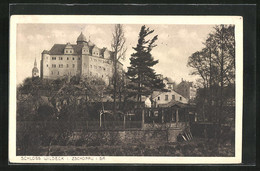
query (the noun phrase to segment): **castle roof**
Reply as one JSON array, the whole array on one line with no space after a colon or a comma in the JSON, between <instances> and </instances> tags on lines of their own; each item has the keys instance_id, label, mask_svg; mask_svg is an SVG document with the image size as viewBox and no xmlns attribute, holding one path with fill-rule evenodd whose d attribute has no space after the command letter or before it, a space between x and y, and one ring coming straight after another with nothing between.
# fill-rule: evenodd
<instances>
[{"instance_id":1,"label":"castle roof","mask_svg":"<svg viewBox=\"0 0 260 171\"><path fill-rule=\"evenodd\" d=\"M78 36L77 41L78 42L86 42L87 40L84 34L81 32L82 33Z\"/></svg>"},{"instance_id":2,"label":"castle roof","mask_svg":"<svg viewBox=\"0 0 260 171\"><path fill-rule=\"evenodd\" d=\"M87 46L89 48L90 52L91 54L94 47L97 48L101 55L103 56L106 49L107 48L103 48L101 49L96 46L90 46L87 44L83 45L71 44L70 45L73 49L76 54L80 54L83 52L81 51L84 46ZM63 55L64 53L64 49L65 49L67 44L54 44L52 48L51 47L50 51L46 51L51 55ZM108 51L112 57L113 53L114 52Z\"/></svg>"}]
</instances>

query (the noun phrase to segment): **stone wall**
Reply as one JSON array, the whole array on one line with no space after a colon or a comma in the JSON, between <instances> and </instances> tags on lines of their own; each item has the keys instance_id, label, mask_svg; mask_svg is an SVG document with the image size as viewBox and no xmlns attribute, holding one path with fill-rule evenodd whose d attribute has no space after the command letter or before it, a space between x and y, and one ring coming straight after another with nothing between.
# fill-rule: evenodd
<instances>
[{"instance_id":1,"label":"stone wall","mask_svg":"<svg viewBox=\"0 0 260 171\"><path fill-rule=\"evenodd\" d=\"M160 143L160 144L168 142L175 142L177 141L177 137L184 129L184 127L178 127L176 128L172 127L168 128L158 127L157 128L149 129L142 129L120 130L109 130L107 131L95 130L80 132L74 132L71 137L70 135L69 142L67 142L74 145L79 142L82 143L78 145L82 145L91 146L108 145L129 144L137 144L146 142L147 143L156 143L154 144Z\"/></svg>"}]
</instances>

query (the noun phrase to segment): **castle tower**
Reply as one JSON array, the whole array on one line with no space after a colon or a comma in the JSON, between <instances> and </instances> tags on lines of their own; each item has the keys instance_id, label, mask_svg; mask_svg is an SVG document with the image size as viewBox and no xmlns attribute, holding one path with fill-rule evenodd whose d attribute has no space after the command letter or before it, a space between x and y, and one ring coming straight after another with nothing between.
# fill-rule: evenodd
<instances>
[{"instance_id":1,"label":"castle tower","mask_svg":"<svg viewBox=\"0 0 260 171\"><path fill-rule=\"evenodd\" d=\"M37 67L37 64L36 59L35 57L34 68L32 70L32 77L34 78L35 77L39 77L39 71Z\"/></svg>"},{"instance_id":2,"label":"castle tower","mask_svg":"<svg viewBox=\"0 0 260 171\"><path fill-rule=\"evenodd\" d=\"M82 44L87 43L87 40L84 34L81 32L82 33L78 36L77 41L77 45L81 45Z\"/></svg>"}]
</instances>

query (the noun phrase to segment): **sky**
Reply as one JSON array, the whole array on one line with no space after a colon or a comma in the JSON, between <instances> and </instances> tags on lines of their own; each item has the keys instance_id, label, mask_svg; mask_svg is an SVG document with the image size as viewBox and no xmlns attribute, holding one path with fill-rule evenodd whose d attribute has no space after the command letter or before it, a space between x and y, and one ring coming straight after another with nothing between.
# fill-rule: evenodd
<instances>
[{"instance_id":1,"label":"sky","mask_svg":"<svg viewBox=\"0 0 260 171\"><path fill-rule=\"evenodd\" d=\"M31 77L31 72L34 65L34 60L36 59L38 68L40 71L40 66L41 52L44 50L50 50L54 44L65 44L68 42L75 45L77 38L82 31L83 34L100 48L106 47L111 50L112 33L115 25L110 24L17 24L16 51L16 60L17 84L20 84L27 77ZM188 57L193 53L203 48L203 43L206 39L209 33L213 31L214 25L192 25L170 24L172 25L158 24L154 25L147 24L145 25L154 31L149 38L158 35L157 45L151 52L155 60L159 60L159 63L154 66L156 73L161 74L165 77L169 77L178 83L183 79L189 81L196 81L197 77L193 75L190 75L192 68L187 67ZM140 29L142 25L132 24L124 24L123 26L125 31L126 45L127 50L125 60L121 61L124 65L125 71L130 64L129 58L134 51L132 47L136 46Z\"/></svg>"}]
</instances>

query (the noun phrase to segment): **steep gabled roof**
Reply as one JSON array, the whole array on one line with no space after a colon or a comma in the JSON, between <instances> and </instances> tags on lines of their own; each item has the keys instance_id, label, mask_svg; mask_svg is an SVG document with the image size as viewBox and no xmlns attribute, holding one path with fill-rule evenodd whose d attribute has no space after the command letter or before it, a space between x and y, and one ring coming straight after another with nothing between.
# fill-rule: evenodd
<instances>
[{"instance_id":1,"label":"steep gabled roof","mask_svg":"<svg viewBox=\"0 0 260 171\"><path fill-rule=\"evenodd\" d=\"M104 51L105 53L106 48L101 48L103 49L98 48L96 45L92 46L90 46L86 43L87 44L78 44L80 45L74 44L70 44L70 47L71 45L74 51L74 53L79 54L83 53L82 52L81 49L82 51L83 46L88 46L90 52L92 55L92 51L94 47L98 49L99 53L103 56ZM46 54L47 52L51 55L62 55L64 54L64 50L67 45L68 44L54 44L52 48L51 47L50 51L44 51ZM113 52L112 52L108 50L108 51L110 54L111 57L113 54Z\"/></svg>"},{"instance_id":2,"label":"steep gabled roof","mask_svg":"<svg viewBox=\"0 0 260 171\"><path fill-rule=\"evenodd\" d=\"M64 54L64 51L66 44L54 44L52 48L50 49L49 54L52 55L60 55Z\"/></svg>"}]
</instances>

